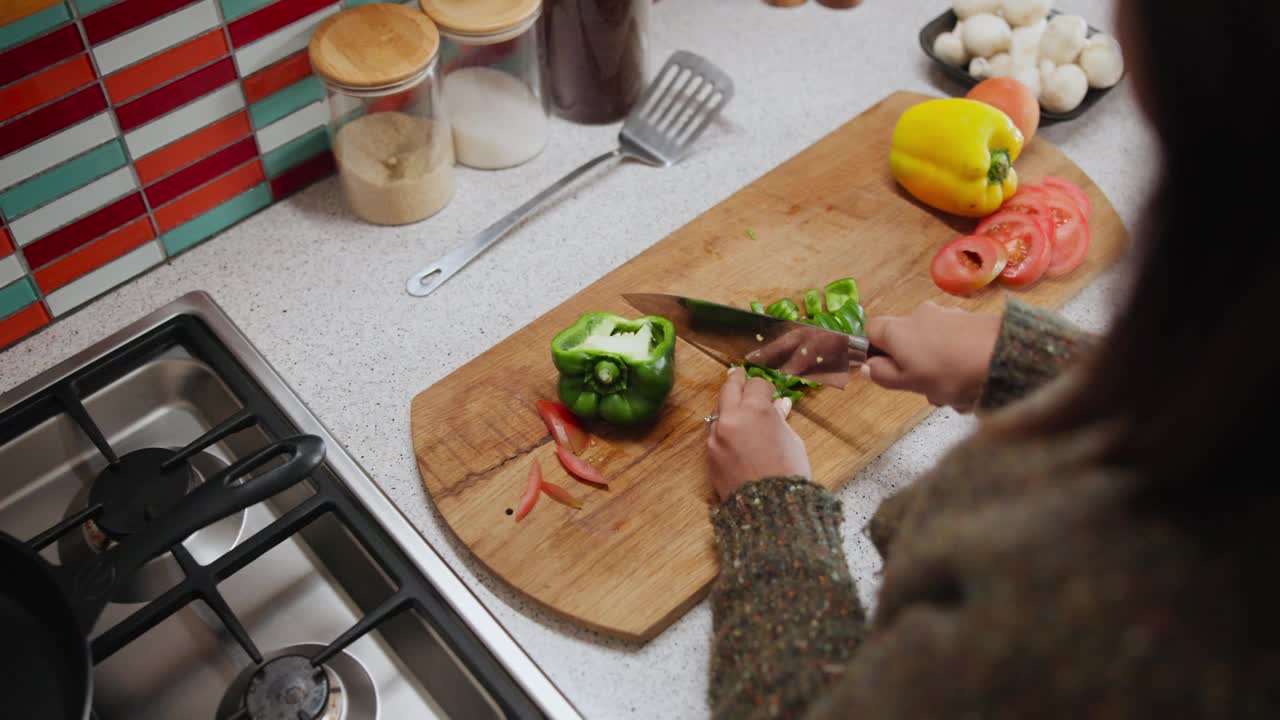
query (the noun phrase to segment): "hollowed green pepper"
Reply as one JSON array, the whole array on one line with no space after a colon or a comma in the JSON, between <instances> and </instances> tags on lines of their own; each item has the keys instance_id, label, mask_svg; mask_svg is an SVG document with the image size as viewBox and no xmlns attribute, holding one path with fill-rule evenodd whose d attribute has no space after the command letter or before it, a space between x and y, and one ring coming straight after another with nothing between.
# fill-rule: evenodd
<instances>
[{"instance_id":1,"label":"hollowed green pepper","mask_svg":"<svg viewBox=\"0 0 1280 720\"><path fill-rule=\"evenodd\" d=\"M553 362L561 374L558 391L559 398L576 416L589 420L600 418L616 425L630 425L644 423L655 418L674 383L675 328L668 319L657 316L647 316L632 320L608 313L587 313L573 325L556 335L551 344Z\"/></svg>"}]
</instances>

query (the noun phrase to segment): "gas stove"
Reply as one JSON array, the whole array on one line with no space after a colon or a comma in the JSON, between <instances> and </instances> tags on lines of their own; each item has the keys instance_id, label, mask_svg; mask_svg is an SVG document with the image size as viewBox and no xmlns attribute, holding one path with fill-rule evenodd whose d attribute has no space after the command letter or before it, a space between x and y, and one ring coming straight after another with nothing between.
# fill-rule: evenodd
<instances>
[{"instance_id":1,"label":"gas stove","mask_svg":"<svg viewBox=\"0 0 1280 720\"><path fill-rule=\"evenodd\" d=\"M207 294L189 294L0 397L0 530L25 541L63 531L41 553L53 564L82 564L222 469L281 439L304 433L323 439L326 459L308 478L264 502L205 527L145 566L120 588L90 634L94 670L93 713L100 720L204 719L217 720L393 720L426 718L579 717L572 706L277 375ZM129 500L119 512L105 513L103 499L124 495Z\"/></svg>"}]
</instances>

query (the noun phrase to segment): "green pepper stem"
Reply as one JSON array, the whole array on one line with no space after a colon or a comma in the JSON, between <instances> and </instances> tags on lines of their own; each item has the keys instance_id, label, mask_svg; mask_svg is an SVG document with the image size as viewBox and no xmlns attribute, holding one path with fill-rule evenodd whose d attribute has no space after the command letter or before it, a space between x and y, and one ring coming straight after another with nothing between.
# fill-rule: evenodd
<instances>
[{"instance_id":1,"label":"green pepper stem","mask_svg":"<svg viewBox=\"0 0 1280 720\"><path fill-rule=\"evenodd\" d=\"M619 375L619 369L615 363L610 360L599 360L594 367L594 373L597 380L604 385L612 385Z\"/></svg>"},{"instance_id":2,"label":"green pepper stem","mask_svg":"<svg viewBox=\"0 0 1280 720\"><path fill-rule=\"evenodd\" d=\"M1009 150L1002 149L991 151L991 164L988 171L988 179L990 184L999 185L1003 184L1005 180L1008 176L1012 166Z\"/></svg>"}]
</instances>

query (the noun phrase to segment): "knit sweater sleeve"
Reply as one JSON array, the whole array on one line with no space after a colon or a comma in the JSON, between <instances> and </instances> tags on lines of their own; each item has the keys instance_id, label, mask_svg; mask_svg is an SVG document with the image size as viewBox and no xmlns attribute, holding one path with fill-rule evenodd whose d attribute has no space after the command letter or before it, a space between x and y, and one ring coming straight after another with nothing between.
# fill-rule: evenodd
<instances>
[{"instance_id":1,"label":"knit sweater sleeve","mask_svg":"<svg viewBox=\"0 0 1280 720\"><path fill-rule=\"evenodd\" d=\"M1077 358L1097 343L1096 337L1077 328L1055 314L1029 306L1011 298L1008 302L987 378L979 404L983 409L994 410L1024 397L1056 377Z\"/></svg>"},{"instance_id":2,"label":"knit sweater sleeve","mask_svg":"<svg viewBox=\"0 0 1280 720\"><path fill-rule=\"evenodd\" d=\"M720 558L720 574L710 593L714 628L710 684L710 701L713 718L797 717L822 690L842 676L846 664L865 632L865 617L852 582L840 539L841 503L826 490L801 477L764 479L746 485L711 512Z\"/></svg>"}]
</instances>

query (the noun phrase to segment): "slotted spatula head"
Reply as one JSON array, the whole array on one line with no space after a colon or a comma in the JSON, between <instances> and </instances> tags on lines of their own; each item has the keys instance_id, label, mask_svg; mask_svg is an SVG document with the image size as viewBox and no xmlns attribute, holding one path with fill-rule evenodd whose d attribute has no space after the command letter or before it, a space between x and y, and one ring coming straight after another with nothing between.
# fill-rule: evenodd
<instances>
[{"instance_id":1,"label":"slotted spatula head","mask_svg":"<svg viewBox=\"0 0 1280 720\"><path fill-rule=\"evenodd\" d=\"M734 86L728 75L704 58L687 51L677 51L665 63L627 118L620 133L621 144L629 155L650 165L667 167L682 159L697 138L715 118L734 94Z\"/></svg>"}]
</instances>

